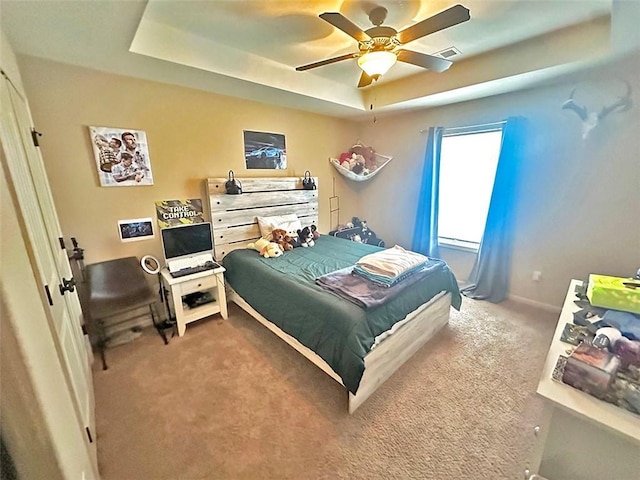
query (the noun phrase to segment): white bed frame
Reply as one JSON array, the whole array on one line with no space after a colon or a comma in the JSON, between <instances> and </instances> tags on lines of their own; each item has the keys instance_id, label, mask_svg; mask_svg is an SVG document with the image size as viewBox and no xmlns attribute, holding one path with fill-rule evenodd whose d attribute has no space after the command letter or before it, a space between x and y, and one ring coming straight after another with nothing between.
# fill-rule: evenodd
<instances>
[{"instance_id":1,"label":"white bed frame","mask_svg":"<svg viewBox=\"0 0 640 480\"><path fill-rule=\"evenodd\" d=\"M318 190L302 190L302 177L280 177L276 178L262 178L240 179L243 189L242 195L226 195L224 186L226 178L207 178L207 192L215 245L215 258L219 261L230 251L241 248L260 237L260 233L256 217L296 213L303 225L318 224ZM371 394L433 336L448 323L451 299L451 293L445 293L438 296L409 314L402 326L372 349L365 357L365 370L356 395L349 392L349 413L353 413ZM325 361L314 352L286 333L254 309L228 285L227 299L231 300L338 382L343 385L342 380ZM313 179L318 186L318 179Z\"/></svg>"}]
</instances>

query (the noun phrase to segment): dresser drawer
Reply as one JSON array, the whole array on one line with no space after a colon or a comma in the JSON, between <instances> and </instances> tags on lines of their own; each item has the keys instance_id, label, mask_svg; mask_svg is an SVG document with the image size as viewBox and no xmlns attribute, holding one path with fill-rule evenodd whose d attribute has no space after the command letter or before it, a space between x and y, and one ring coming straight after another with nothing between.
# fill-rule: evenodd
<instances>
[{"instance_id":1,"label":"dresser drawer","mask_svg":"<svg viewBox=\"0 0 640 480\"><path fill-rule=\"evenodd\" d=\"M207 276L187 281L182 283L178 285L179 291L181 296L200 291L207 289L214 288L217 286L217 281L215 275L207 275Z\"/></svg>"}]
</instances>

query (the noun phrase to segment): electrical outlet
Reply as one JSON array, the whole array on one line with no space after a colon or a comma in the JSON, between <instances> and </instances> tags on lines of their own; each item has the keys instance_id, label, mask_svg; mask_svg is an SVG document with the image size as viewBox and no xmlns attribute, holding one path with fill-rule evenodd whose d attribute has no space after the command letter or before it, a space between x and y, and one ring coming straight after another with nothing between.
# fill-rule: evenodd
<instances>
[{"instance_id":1,"label":"electrical outlet","mask_svg":"<svg viewBox=\"0 0 640 480\"><path fill-rule=\"evenodd\" d=\"M540 271L533 271L532 276L532 280L538 282L536 281L540 281L542 278L542 272Z\"/></svg>"}]
</instances>

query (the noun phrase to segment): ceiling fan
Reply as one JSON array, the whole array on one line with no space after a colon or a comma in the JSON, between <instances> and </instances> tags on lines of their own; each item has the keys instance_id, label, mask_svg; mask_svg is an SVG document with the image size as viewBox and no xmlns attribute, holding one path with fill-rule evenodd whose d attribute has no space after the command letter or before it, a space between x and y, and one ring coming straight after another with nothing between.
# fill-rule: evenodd
<instances>
[{"instance_id":1,"label":"ceiling fan","mask_svg":"<svg viewBox=\"0 0 640 480\"><path fill-rule=\"evenodd\" d=\"M358 41L359 51L297 67L296 71L303 71L327 65L344 60L358 58L358 64L363 71L358 84L358 88L367 86L384 74L398 61L404 62L438 72L442 72L449 68L452 62L446 59L396 47L398 47L425 36L469 20L470 16L469 11L466 7L458 4L435 15L399 31L391 27L382 25L387 15L387 9L381 6L374 8L369 14L369 19L375 27L363 30L338 12L326 12L319 15L320 18L346 33Z\"/></svg>"}]
</instances>

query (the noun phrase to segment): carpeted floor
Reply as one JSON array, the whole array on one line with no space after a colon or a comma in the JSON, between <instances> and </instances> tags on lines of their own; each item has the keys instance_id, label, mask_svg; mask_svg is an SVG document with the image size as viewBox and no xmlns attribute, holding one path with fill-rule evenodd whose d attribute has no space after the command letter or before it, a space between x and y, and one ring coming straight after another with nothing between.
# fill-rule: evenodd
<instances>
[{"instance_id":1,"label":"carpeted floor","mask_svg":"<svg viewBox=\"0 0 640 480\"><path fill-rule=\"evenodd\" d=\"M166 347L153 329L134 341L108 350L109 371L102 371L98 361L94 365L99 466L103 480L164 479L356 479L509 480L521 478L534 442L533 429L542 404L534 393L558 315L507 301L497 305L464 298L462 312L452 311L451 323L401 368L352 415L348 415L346 390L233 304L228 322L217 316L188 325L185 337L174 337Z\"/></svg>"}]
</instances>

